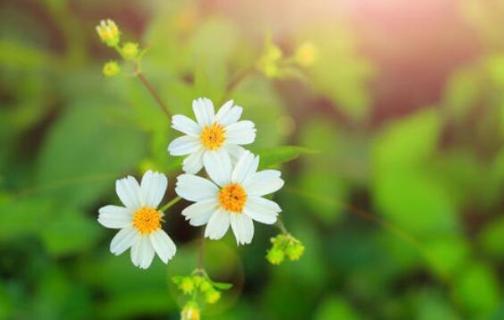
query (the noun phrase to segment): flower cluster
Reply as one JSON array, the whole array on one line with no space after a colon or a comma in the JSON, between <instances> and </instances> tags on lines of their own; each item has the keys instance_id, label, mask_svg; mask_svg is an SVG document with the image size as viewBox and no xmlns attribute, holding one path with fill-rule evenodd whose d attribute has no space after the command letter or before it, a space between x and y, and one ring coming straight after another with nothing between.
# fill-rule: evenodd
<instances>
[{"instance_id":1,"label":"flower cluster","mask_svg":"<svg viewBox=\"0 0 504 320\"><path fill-rule=\"evenodd\" d=\"M231 284L212 281L203 269L197 269L189 276L176 276L172 278L172 280L181 294L187 298L181 313L181 319L200 319L201 309L205 304L214 304L220 300L222 291L231 288Z\"/></svg>"},{"instance_id":2,"label":"flower cluster","mask_svg":"<svg viewBox=\"0 0 504 320\"><path fill-rule=\"evenodd\" d=\"M259 158L240 146L254 142L256 134L254 123L247 120L240 120L243 108L234 105L233 101L228 101L215 113L213 104L209 99L201 98L193 101L193 109L196 121L182 115L175 115L172 119L172 127L185 134L171 142L168 148L171 155L186 156L183 166L184 173L178 176L175 191L182 198L194 203L183 210L182 214L192 227L206 225L204 236L214 240L222 238L231 226L238 245L252 242L254 231L253 220L266 224L274 224L281 209L277 203L264 197L280 189L284 183L278 170L258 170ZM165 264L176 253L175 245L162 229L161 224L164 213L157 209L165 193L168 183L167 178L163 174L147 171L140 184L132 177L117 180L116 191L125 207L105 206L100 209L98 221L106 227L122 229L112 241L111 250L113 254L120 254L131 247L131 258L134 265L143 268L149 267L156 252ZM204 168L208 178L195 175Z\"/></svg>"},{"instance_id":3,"label":"flower cluster","mask_svg":"<svg viewBox=\"0 0 504 320\"><path fill-rule=\"evenodd\" d=\"M177 246L163 229L165 211L182 198L192 203L180 212L192 227L205 226L204 237L214 240L222 239L230 228L238 245L250 244L254 235L254 221L270 225L276 223L281 209L279 205L266 197L282 188L284 183L279 170L259 170L260 158L243 147L254 143L256 136L255 124L251 121L242 119L243 108L229 100L216 111L213 102L207 98L196 98L192 104L194 120L185 115L171 115L141 72L140 61L143 54L136 43L130 42L121 45L120 30L111 19L101 22L97 27L97 32L102 42L116 50L124 60L132 62L135 67L135 73L159 103L165 113L171 117L171 127L183 134L168 144L168 153L173 156L183 156L182 173L176 178L175 191L178 196L159 208L168 187L168 178L163 174L147 170L140 182L130 176L116 181L116 192L123 206L108 205L99 209L98 222L108 228L119 230L110 243L110 251L117 256L130 249L131 260L134 266L145 269L150 266L156 254L164 264L174 257ZM222 290L228 289L232 285L212 281L200 265L190 276L174 277L173 281L181 293L188 298L181 312L181 319L200 319L202 305L215 303L220 299ZM299 259L304 249L301 243L286 232L284 227L280 224L283 233L272 240L273 248L268 252L267 259L275 265L283 261L285 255L292 260ZM281 50L271 43L266 52L259 61L258 68L272 78L280 71L278 64L284 62ZM315 59L313 48L305 47L296 56L297 64L307 66ZM108 61L103 68L104 76L115 76L122 70L116 61Z\"/></svg>"},{"instance_id":4,"label":"flower cluster","mask_svg":"<svg viewBox=\"0 0 504 320\"><path fill-rule=\"evenodd\" d=\"M256 69L269 78L284 78L293 74L293 67L309 68L317 61L318 55L318 49L312 42L305 42L298 46L292 56L285 56L281 48L274 43L271 39L271 37L267 37L264 46L262 53L256 64Z\"/></svg>"},{"instance_id":5,"label":"flower cluster","mask_svg":"<svg viewBox=\"0 0 504 320\"><path fill-rule=\"evenodd\" d=\"M254 228L252 220L267 224L274 224L281 209L276 203L263 197L280 189L284 183L278 170L258 170L259 158L240 146L252 143L255 139L256 131L253 121L240 120L243 108L234 105L233 101L228 101L215 113L213 103L207 98L193 100L193 111L197 121L181 115L175 115L172 120L172 127L185 135L174 140L168 147L170 154L177 156L186 156L182 166L186 173L177 177L176 193L181 197L194 203L181 212L193 227L205 225L205 237L212 239L220 239L225 235L230 226L238 244L249 244L253 238ZM208 178L194 175L204 167Z\"/></svg>"},{"instance_id":6,"label":"flower cluster","mask_svg":"<svg viewBox=\"0 0 504 320\"><path fill-rule=\"evenodd\" d=\"M214 304L221 298L221 291L231 288L231 285L227 283L217 282L210 279L204 270L200 269L196 269L191 276L176 276L172 278L172 280L183 295L190 297L189 302L197 305L203 301L209 304Z\"/></svg>"},{"instance_id":7,"label":"flower cluster","mask_svg":"<svg viewBox=\"0 0 504 320\"><path fill-rule=\"evenodd\" d=\"M110 19L106 19L101 21L99 25L96 28L97 33L101 41L111 48L114 48L125 61L133 61L138 68L139 60L144 52L141 52L138 44L133 42L127 42L121 45L120 29L114 21ZM118 75L121 69L117 61L113 60L106 63L103 68L103 74L107 77L112 77Z\"/></svg>"},{"instance_id":8,"label":"flower cluster","mask_svg":"<svg viewBox=\"0 0 504 320\"><path fill-rule=\"evenodd\" d=\"M287 233L283 233L271 238L272 247L268 251L266 257L268 261L272 264L277 265L281 264L285 259L285 257L292 261L299 260L303 254L305 249L303 244L299 240L295 238L291 235Z\"/></svg>"}]
</instances>

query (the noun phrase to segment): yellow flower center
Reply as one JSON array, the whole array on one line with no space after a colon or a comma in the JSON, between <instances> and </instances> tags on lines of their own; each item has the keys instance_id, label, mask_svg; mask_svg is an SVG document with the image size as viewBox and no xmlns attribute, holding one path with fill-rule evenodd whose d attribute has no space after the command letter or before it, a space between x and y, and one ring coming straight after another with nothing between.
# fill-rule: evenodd
<instances>
[{"instance_id":1,"label":"yellow flower center","mask_svg":"<svg viewBox=\"0 0 504 320\"><path fill-rule=\"evenodd\" d=\"M247 195L243 187L238 184L233 183L226 185L220 190L219 195L219 203L221 207L228 211L232 213L241 213L245 205L247 199Z\"/></svg>"},{"instance_id":2,"label":"yellow flower center","mask_svg":"<svg viewBox=\"0 0 504 320\"><path fill-rule=\"evenodd\" d=\"M160 229L161 225L162 213L156 209L147 207L144 207L139 209L134 213L133 218L133 225L142 235L149 234Z\"/></svg>"},{"instance_id":3,"label":"yellow flower center","mask_svg":"<svg viewBox=\"0 0 504 320\"><path fill-rule=\"evenodd\" d=\"M202 130L200 135L200 139L204 147L209 150L215 150L220 148L223 144L225 140L225 133L224 128L222 125L215 123L207 126Z\"/></svg>"}]
</instances>

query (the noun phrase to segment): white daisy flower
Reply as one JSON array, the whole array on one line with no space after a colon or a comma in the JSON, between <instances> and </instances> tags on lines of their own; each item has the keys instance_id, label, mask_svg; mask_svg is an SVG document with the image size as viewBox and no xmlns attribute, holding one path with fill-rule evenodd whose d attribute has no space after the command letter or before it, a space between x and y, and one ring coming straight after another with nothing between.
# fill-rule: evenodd
<instances>
[{"instance_id":1,"label":"white daisy flower","mask_svg":"<svg viewBox=\"0 0 504 320\"><path fill-rule=\"evenodd\" d=\"M238 121L242 113L242 107L234 106L232 99L227 102L215 113L212 101L207 98L200 98L193 101L192 107L197 122L183 115L176 115L172 117L172 127L186 135L177 138L170 143L168 150L171 155L178 156L183 156L188 155L183 162L183 170L187 173L196 174L208 162L207 158L209 153L219 153L219 157L228 156L235 162L244 150L241 146L252 143L255 139L256 131L253 121Z\"/></svg>"},{"instance_id":2,"label":"white daisy flower","mask_svg":"<svg viewBox=\"0 0 504 320\"><path fill-rule=\"evenodd\" d=\"M249 244L253 238L254 228L252 220L267 224L272 224L276 222L278 213L282 210L277 203L262 197L280 189L284 183L280 176L280 170L265 170L257 172L259 157L245 150L233 168L229 158L220 153L209 153L207 157L206 170L212 181L201 177L189 174L182 174L177 178L176 191L179 196L195 203L184 209L182 213L192 226L206 225L205 236L211 239L221 239L230 227L230 224L238 244Z\"/></svg>"},{"instance_id":3,"label":"white daisy flower","mask_svg":"<svg viewBox=\"0 0 504 320\"><path fill-rule=\"evenodd\" d=\"M98 222L108 228L121 229L114 237L111 242L110 249L113 254L120 255L131 247L131 260L135 266L145 269L149 267L156 253L165 264L175 255L176 247L174 243L161 227L164 214L157 209L166 191L168 181L164 175L156 172L146 171L139 186L136 179L130 176L116 181L116 192L125 207L110 205L105 206L99 209Z\"/></svg>"}]
</instances>

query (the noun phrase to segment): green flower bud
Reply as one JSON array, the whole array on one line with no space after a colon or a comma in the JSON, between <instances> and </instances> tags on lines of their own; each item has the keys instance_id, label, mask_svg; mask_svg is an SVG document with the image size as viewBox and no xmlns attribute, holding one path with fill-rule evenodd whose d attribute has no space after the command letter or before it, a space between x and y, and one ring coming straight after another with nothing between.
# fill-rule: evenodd
<instances>
[{"instance_id":1,"label":"green flower bud","mask_svg":"<svg viewBox=\"0 0 504 320\"><path fill-rule=\"evenodd\" d=\"M105 63L102 70L103 74L107 77L111 77L115 76L120 73L120 68L119 64L115 61L110 61L106 63Z\"/></svg>"},{"instance_id":2,"label":"green flower bud","mask_svg":"<svg viewBox=\"0 0 504 320\"><path fill-rule=\"evenodd\" d=\"M270 263L274 265L278 265L282 263L284 259L284 255L285 256L283 251L273 247L267 253L266 258Z\"/></svg>"},{"instance_id":3,"label":"green flower bud","mask_svg":"<svg viewBox=\"0 0 504 320\"><path fill-rule=\"evenodd\" d=\"M213 290L213 287L209 281L205 279L204 278L202 282L201 282L199 287L201 292L204 293L209 292L207 291Z\"/></svg>"},{"instance_id":4,"label":"green flower bud","mask_svg":"<svg viewBox=\"0 0 504 320\"><path fill-rule=\"evenodd\" d=\"M179 285L179 289L185 294L190 294L193 292L195 285L194 287L194 282L192 278L190 277L184 277L181 281Z\"/></svg>"},{"instance_id":5,"label":"green flower bud","mask_svg":"<svg viewBox=\"0 0 504 320\"><path fill-rule=\"evenodd\" d=\"M265 47L263 53L257 62L256 67L265 75L270 78L280 77L281 70L279 66L279 62L280 62L283 56L281 49L269 40L268 40Z\"/></svg>"},{"instance_id":6,"label":"green flower bud","mask_svg":"<svg viewBox=\"0 0 504 320\"><path fill-rule=\"evenodd\" d=\"M299 260L300 258L303 254L305 249L302 243L297 240L294 241L293 241L287 246L286 250L286 254L291 261Z\"/></svg>"},{"instance_id":7,"label":"green flower bud","mask_svg":"<svg viewBox=\"0 0 504 320\"><path fill-rule=\"evenodd\" d=\"M206 302L210 304L214 304L215 303L220 299L221 295L219 291L213 289L206 292L205 297Z\"/></svg>"},{"instance_id":8,"label":"green flower bud","mask_svg":"<svg viewBox=\"0 0 504 320\"><path fill-rule=\"evenodd\" d=\"M137 58L138 56L139 51L138 47L139 47L137 43L130 42L126 42L121 49L121 52L124 59L129 60L133 60Z\"/></svg>"}]
</instances>

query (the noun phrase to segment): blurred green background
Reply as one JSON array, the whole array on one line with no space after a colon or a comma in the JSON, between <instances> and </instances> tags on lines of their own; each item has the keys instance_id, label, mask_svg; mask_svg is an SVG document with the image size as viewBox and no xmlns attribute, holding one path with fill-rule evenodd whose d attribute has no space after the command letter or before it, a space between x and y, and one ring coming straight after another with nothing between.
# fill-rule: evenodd
<instances>
[{"instance_id":1,"label":"blurred green background","mask_svg":"<svg viewBox=\"0 0 504 320\"><path fill-rule=\"evenodd\" d=\"M101 18L112 18L119 24L125 40L138 41L148 49L142 68L174 113L190 114L191 100L202 95L221 102L226 85L237 71L257 64L267 33L288 57L306 40L317 48L316 63L284 79L271 79L257 72L242 80L231 96L244 110L244 118L254 120L259 131L253 149L266 155L280 145L297 145L318 151L282 165L286 186L274 197L282 205L285 224L307 247L302 260L272 267L264 258L271 237L278 232L274 227L257 224L253 244L237 248L230 233L221 241L206 241L206 268L214 279L235 284L218 304L203 311L206 319L504 319L504 246L504 1L444 0L233 1L229 0L185 1L22 0L0 2L0 319L178 319L180 303L169 277L192 272L197 260L195 249L199 230L188 225L179 213L188 203L180 203L167 214L165 228L179 246L176 257L166 267L157 259L146 272L133 267L127 254L112 256L108 247L114 232L97 224L97 209L106 203L119 203L114 191L114 180L130 173L138 177L147 168L159 170L171 177L167 200L174 196L173 183L181 163L166 153L168 143L177 135L140 82L126 71L114 78L102 77L102 64L117 55L100 43L94 28Z\"/></svg>"}]
</instances>

